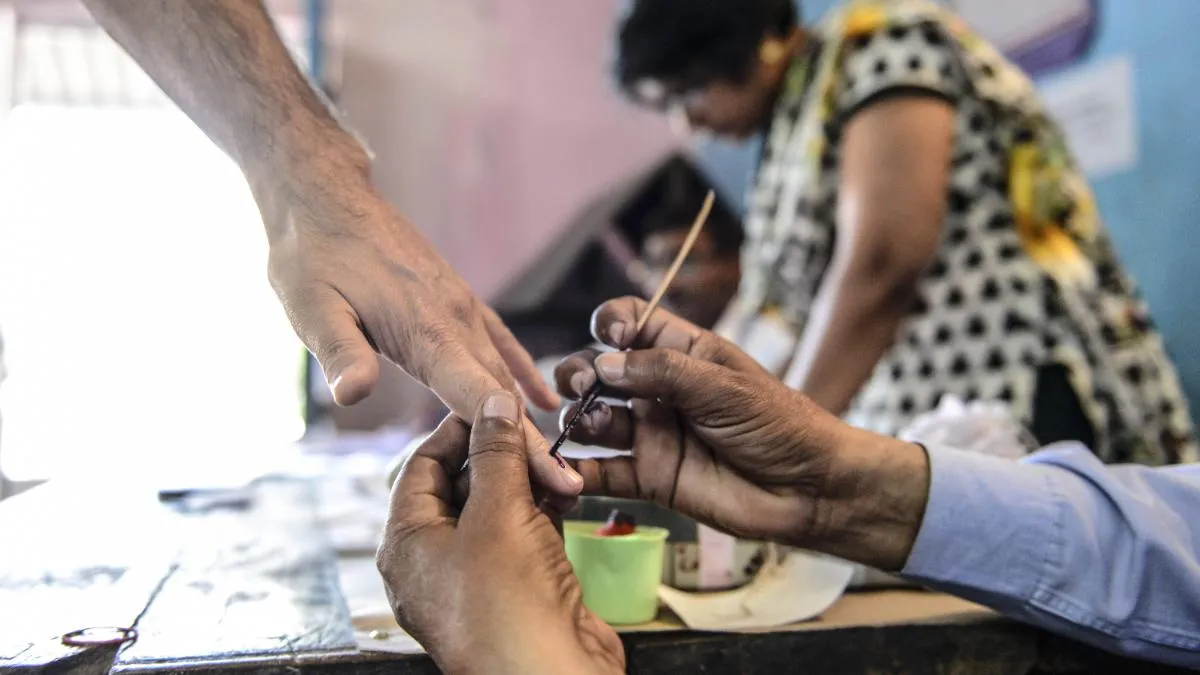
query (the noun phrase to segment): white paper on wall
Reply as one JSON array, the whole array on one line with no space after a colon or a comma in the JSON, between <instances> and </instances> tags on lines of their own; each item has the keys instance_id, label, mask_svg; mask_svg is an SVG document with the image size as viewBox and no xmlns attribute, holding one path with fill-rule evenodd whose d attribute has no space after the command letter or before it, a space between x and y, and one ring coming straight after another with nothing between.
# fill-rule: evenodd
<instances>
[{"instance_id":1,"label":"white paper on wall","mask_svg":"<svg viewBox=\"0 0 1200 675\"><path fill-rule=\"evenodd\" d=\"M1081 167L1090 177L1095 178L1128 169L1137 164L1139 153L1132 62L1126 54L1079 67L1048 79L1039 85L1043 100L1050 114L1061 126Z\"/></svg>"}]
</instances>

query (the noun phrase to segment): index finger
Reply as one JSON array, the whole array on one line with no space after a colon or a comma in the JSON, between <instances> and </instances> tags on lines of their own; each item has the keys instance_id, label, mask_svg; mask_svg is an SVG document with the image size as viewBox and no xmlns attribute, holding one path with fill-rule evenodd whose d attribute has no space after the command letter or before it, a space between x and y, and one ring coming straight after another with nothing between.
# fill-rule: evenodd
<instances>
[{"instance_id":1,"label":"index finger","mask_svg":"<svg viewBox=\"0 0 1200 675\"><path fill-rule=\"evenodd\" d=\"M647 310L648 302L633 295L606 301L594 311L591 320L591 332L596 339L616 349L663 347L685 352L705 331L691 323L660 308L655 309L640 332L635 335L637 324Z\"/></svg>"},{"instance_id":2,"label":"index finger","mask_svg":"<svg viewBox=\"0 0 1200 675\"><path fill-rule=\"evenodd\" d=\"M463 419L473 419L478 408L489 394L498 390L516 391L512 379L506 380L509 386L505 386L461 344L447 336L438 334L425 341L431 350L420 379L435 392L444 403ZM531 468L539 483L553 494L565 497L576 497L582 489L583 481L573 469L566 465L560 465L549 453L549 444L526 417L523 421L529 438Z\"/></svg>"},{"instance_id":3,"label":"index finger","mask_svg":"<svg viewBox=\"0 0 1200 675\"><path fill-rule=\"evenodd\" d=\"M596 339L618 349L641 349L662 348L684 353L689 356L744 372L764 372L757 363L735 345L712 332L699 327L661 308L656 308L646 321L641 331L635 334L637 324L647 310L648 303L640 298L628 296L605 302L596 309L592 317L592 333Z\"/></svg>"},{"instance_id":4,"label":"index finger","mask_svg":"<svg viewBox=\"0 0 1200 675\"><path fill-rule=\"evenodd\" d=\"M495 311L485 305L483 308L485 324L494 347L525 394L534 405L543 410L550 411L557 409L561 401L542 376L533 359L499 317Z\"/></svg>"},{"instance_id":5,"label":"index finger","mask_svg":"<svg viewBox=\"0 0 1200 675\"><path fill-rule=\"evenodd\" d=\"M460 418L452 414L445 418L435 431L406 461L392 490L389 505L388 524L385 530L389 539L400 537L429 525L445 522L455 516L452 503L454 481L462 470L468 454L469 429Z\"/></svg>"},{"instance_id":6,"label":"index finger","mask_svg":"<svg viewBox=\"0 0 1200 675\"><path fill-rule=\"evenodd\" d=\"M442 326L419 326L414 329L417 333L414 340L417 348L412 360L410 373L434 392L450 410L464 420L472 420L476 410L487 394L498 389L517 391L516 383L484 332L479 335L472 335L473 329L458 330Z\"/></svg>"}]
</instances>

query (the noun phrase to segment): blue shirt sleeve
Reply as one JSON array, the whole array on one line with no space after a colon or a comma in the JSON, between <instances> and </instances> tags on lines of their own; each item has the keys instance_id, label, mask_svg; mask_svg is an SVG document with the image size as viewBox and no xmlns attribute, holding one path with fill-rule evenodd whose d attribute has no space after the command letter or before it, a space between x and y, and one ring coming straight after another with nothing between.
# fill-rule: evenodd
<instances>
[{"instance_id":1,"label":"blue shirt sleeve","mask_svg":"<svg viewBox=\"0 0 1200 675\"><path fill-rule=\"evenodd\" d=\"M1126 656L1196 668L1200 662L1200 465L1154 468L1139 466L1104 466L1080 443L1055 444L1019 462L934 447L927 448L931 473L930 495L921 529L902 575L913 581L975 601L1014 618Z\"/></svg>"}]
</instances>

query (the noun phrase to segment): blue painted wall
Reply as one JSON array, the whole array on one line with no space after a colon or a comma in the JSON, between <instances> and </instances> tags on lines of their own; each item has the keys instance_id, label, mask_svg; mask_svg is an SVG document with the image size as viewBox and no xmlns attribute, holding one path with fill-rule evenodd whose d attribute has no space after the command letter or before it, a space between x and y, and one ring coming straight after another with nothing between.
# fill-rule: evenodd
<instances>
[{"instance_id":1,"label":"blue painted wall","mask_svg":"<svg viewBox=\"0 0 1200 675\"><path fill-rule=\"evenodd\" d=\"M1135 168L1094 181L1099 206L1124 262L1137 279L1163 333L1191 400L1194 418L1200 419L1200 259L1196 226L1200 221L1200 3L1193 0L1106 0L1101 3L1100 28L1091 58L1099 59L1125 53L1133 59L1140 160Z\"/></svg>"},{"instance_id":2,"label":"blue painted wall","mask_svg":"<svg viewBox=\"0 0 1200 675\"><path fill-rule=\"evenodd\" d=\"M1101 0L1100 25L1095 44L1081 65L1119 55L1128 55L1133 61L1140 160L1135 167L1093 181L1099 205L1122 260L1138 281L1164 335L1190 397L1194 416L1200 421L1200 233L1193 232L1200 224L1200 0ZM740 204L756 149L753 143L737 146L712 141L700 150L705 165L726 193ZM803 0L804 16L814 19L834 4L829 0Z\"/></svg>"}]
</instances>

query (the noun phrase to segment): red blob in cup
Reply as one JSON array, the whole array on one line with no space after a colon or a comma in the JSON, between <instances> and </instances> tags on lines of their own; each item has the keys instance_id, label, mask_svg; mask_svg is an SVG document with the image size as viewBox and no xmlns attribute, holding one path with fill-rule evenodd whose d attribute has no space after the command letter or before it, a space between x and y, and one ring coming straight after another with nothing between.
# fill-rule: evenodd
<instances>
[{"instance_id":1,"label":"red blob in cup","mask_svg":"<svg viewBox=\"0 0 1200 675\"><path fill-rule=\"evenodd\" d=\"M606 524L596 530L596 535L601 536L624 536L636 533L636 526L635 519L630 515L613 509Z\"/></svg>"}]
</instances>

